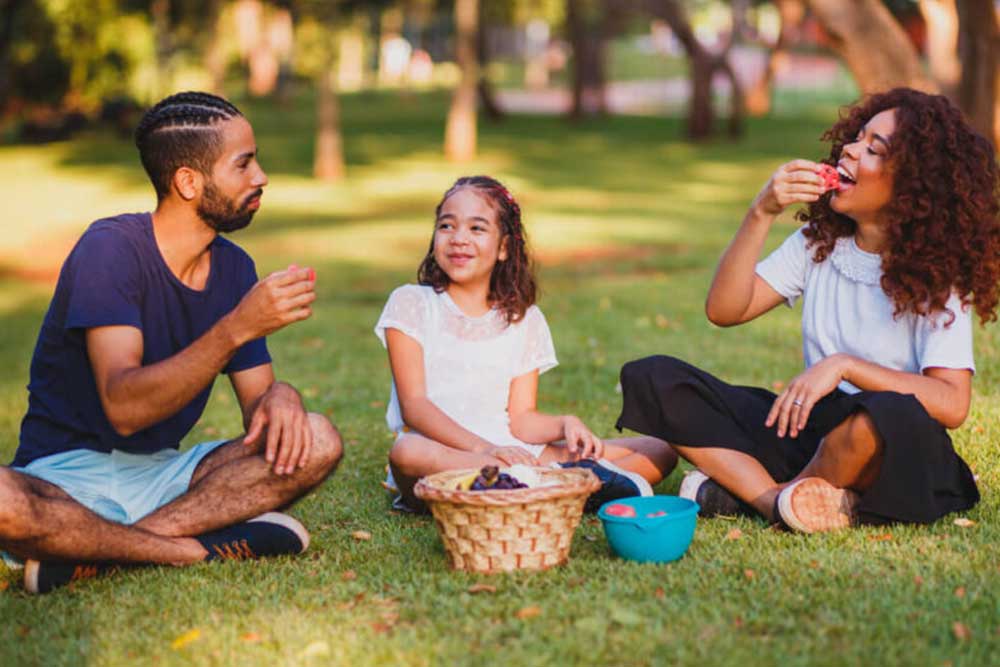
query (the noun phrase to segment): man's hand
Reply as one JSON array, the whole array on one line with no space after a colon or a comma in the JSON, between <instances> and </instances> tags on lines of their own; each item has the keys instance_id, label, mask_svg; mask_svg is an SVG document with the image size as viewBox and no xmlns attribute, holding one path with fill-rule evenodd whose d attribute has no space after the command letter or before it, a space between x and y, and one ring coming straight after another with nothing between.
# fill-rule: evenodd
<instances>
[{"instance_id":1,"label":"man's hand","mask_svg":"<svg viewBox=\"0 0 1000 667\"><path fill-rule=\"evenodd\" d=\"M312 433L309 423L308 416L298 392L288 384L275 382L261 398L254 411L244 442L247 446L256 444L262 436L267 438L264 452L265 460L272 465L276 475L292 474L297 468L302 468L307 464L312 447Z\"/></svg>"},{"instance_id":2,"label":"man's hand","mask_svg":"<svg viewBox=\"0 0 1000 667\"><path fill-rule=\"evenodd\" d=\"M310 305L315 299L315 274L312 269L292 266L285 270L273 273L258 282L244 296L236 307L228 316L239 344L268 335L292 323L306 319L313 314Z\"/></svg>"}]
</instances>

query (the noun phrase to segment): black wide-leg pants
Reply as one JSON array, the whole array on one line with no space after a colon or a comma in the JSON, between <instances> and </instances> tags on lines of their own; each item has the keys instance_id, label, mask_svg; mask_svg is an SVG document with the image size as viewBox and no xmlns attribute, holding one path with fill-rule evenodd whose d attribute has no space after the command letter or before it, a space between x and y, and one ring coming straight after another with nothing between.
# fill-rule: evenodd
<instances>
[{"instance_id":1,"label":"black wide-leg pants","mask_svg":"<svg viewBox=\"0 0 1000 667\"><path fill-rule=\"evenodd\" d=\"M869 414L885 447L882 465L875 483L862 494L859 511L862 522L878 524L890 522L929 523L947 514L972 508L980 498L972 473L955 451L945 428L931 417L913 395L890 392L862 392L851 394L837 390L820 400L813 408L805 429L795 438L777 438L776 428L763 425L777 395L761 388L730 385L684 361L666 356L654 356L626 363L621 372L623 407L617 426L689 447L719 447L743 452L758 460L778 483L793 479L814 456L824 436L860 409Z\"/></svg>"}]
</instances>

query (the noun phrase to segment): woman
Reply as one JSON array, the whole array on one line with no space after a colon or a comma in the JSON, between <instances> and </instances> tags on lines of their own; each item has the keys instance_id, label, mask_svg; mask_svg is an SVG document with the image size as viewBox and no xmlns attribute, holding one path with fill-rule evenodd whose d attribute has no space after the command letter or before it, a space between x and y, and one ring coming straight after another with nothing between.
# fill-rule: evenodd
<instances>
[{"instance_id":1,"label":"woman","mask_svg":"<svg viewBox=\"0 0 1000 667\"><path fill-rule=\"evenodd\" d=\"M707 515L751 509L802 533L831 530L858 523L931 522L948 513L971 508L980 499L972 473L953 449L946 429L961 426L969 407L973 372L972 312L984 323L996 319L1000 270L1000 225L997 198L998 173L992 145L972 130L948 99L906 88L868 97L845 115L823 137L833 143L828 162L838 168L839 186L825 192L822 164L799 159L780 166L752 203L734 239L723 254L705 304L709 320L724 327L741 324L803 296L802 332L806 369L778 395L762 389L732 386L680 360L656 356L628 363L622 370L623 410L618 425L667 440L699 469L685 477L681 494L698 500ZM775 217L796 202L809 205L796 216L806 224L763 261L757 263Z\"/></svg>"}]
</instances>

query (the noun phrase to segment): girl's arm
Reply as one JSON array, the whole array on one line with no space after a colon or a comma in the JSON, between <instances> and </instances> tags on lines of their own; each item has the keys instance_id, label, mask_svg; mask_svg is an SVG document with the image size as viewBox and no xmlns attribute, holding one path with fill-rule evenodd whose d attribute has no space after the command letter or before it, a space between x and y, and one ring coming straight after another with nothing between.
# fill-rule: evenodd
<instances>
[{"instance_id":1,"label":"girl's arm","mask_svg":"<svg viewBox=\"0 0 1000 667\"><path fill-rule=\"evenodd\" d=\"M755 272L756 265L760 258L769 230L776 216L792 203L816 201L823 192L822 181L817 172L819 164L805 160L795 160L779 167L754 200L733 240L722 255L706 300L706 315L712 323L722 326L730 326L747 322L772 309L784 301L783 297Z\"/></svg>"},{"instance_id":2,"label":"girl's arm","mask_svg":"<svg viewBox=\"0 0 1000 667\"><path fill-rule=\"evenodd\" d=\"M971 382L972 374L970 370L933 367L925 369L922 374L894 370L847 354L835 354L812 366L794 379L776 400L766 421L768 427L777 424L779 438L788 431L793 438L804 428L810 412L817 401L834 390L841 381L845 380L862 390L875 391L892 391L904 394L913 394L932 418L950 430L959 427L966 419L971 399Z\"/></svg>"},{"instance_id":3,"label":"girl's arm","mask_svg":"<svg viewBox=\"0 0 1000 667\"><path fill-rule=\"evenodd\" d=\"M468 451L486 452L494 448L493 444L483 439L464 428L439 409L427 396L425 379L422 347L417 341L395 328L388 328L385 333L391 369L395 383L404 423L429 438L451 447Z\"/></svg>"},{"instance_id":4,"label":"girl's arm","mask_svg":"<svg viewBox=\"0 0 1000 667\"><path fill-rule=\"evenodd\" d=\"M569 452L582 458L602 458L605 446L583 423L579 418L573 415L556 416L539 412L536 408L539 371L537 369L513 379L511 383L508 405L511 433L518 439L528 443L547 444L564 439Z\"/></svg>"}]
</instances>

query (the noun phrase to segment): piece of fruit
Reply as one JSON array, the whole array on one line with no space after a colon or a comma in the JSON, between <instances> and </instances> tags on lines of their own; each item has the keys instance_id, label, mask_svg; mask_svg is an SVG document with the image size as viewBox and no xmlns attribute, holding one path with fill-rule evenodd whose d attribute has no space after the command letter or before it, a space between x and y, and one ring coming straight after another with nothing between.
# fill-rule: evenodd
<instances>
[{"instance_id":1,"label":"piece of fruit","mask_svg":"<svg viewBox=\"0 0 1000 667\"><path fill-rule=\"evenodd\" d=\"M471 473L456 480L455 485L455 490L470 490L480 473Z\"/></svg>"},{"instance_id":2,"label":"piece of fruit","mask_svg":"<svg viewBox=\"0 0 1000 667\"><path fill-rule=\"evenodd\" d=\"M650 513L649 513L645 516L648 518L653 518L657 517L666 516L667 512L666 512L662 510Z\"/></svg>"},{"instance_id":3,"label":"piece of fruit","mask_svg":"<svg viewBox=\"0 0 1000 667\"><path fill-rule=\"evenodd\" d=\"M839 189L840 185L840 178L839 174L835 168L827 164L822 164L819 169L819 174L823 181L824 190L826 191Z\"/></svg>"},{"instance_id":4,"label":"piece of fruit","mask_svg":"<svg viewBox=\"0 0 1000 667\"><path fill-rule=\"evenodd\" d=\"M606 508L605 513L610 516L614 516L626 518L633 518L637 516L635 509L632 506L617 503L610 505Z\"/></svg>"},{"instance_id":5,"label":"piece of fruit","mask_svg":"<svg viewBox=\"0 0 1000 667\"><path fill-rule=\"evenodd\" d=\"M308 278L311 282L315 282L316 278L316 273L314 268L310 267L308 270Z\"/></svg>"}]
</instances>

